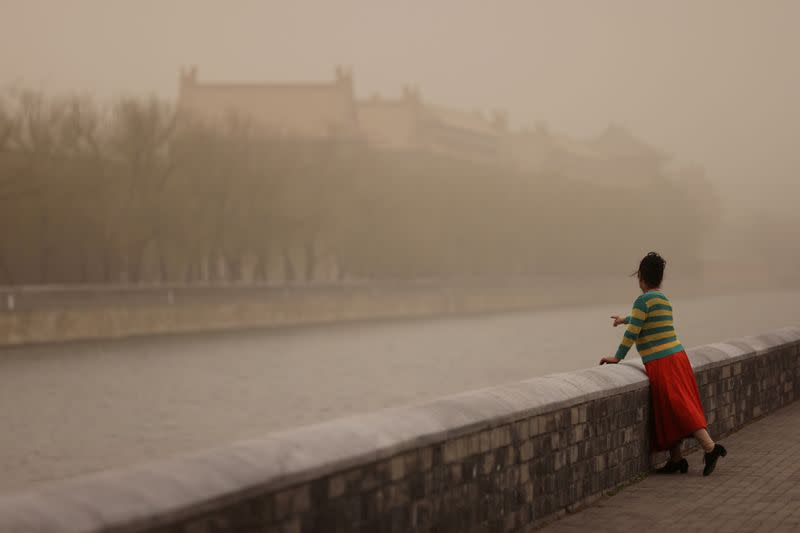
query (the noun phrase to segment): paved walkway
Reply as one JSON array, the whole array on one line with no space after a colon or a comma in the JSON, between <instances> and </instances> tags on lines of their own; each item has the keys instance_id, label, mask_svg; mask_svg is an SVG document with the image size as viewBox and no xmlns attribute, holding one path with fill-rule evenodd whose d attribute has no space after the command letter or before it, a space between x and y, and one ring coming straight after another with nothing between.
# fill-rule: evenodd
<instances>
[{"instance_id":1,"label":"paved walkway","mask_svg":"<svg viewBox=\"0 0 800 533\"><path fill-rule=\"evenodd\" d=\"M695 453L688 457L690 468L688 475L652 475L591 507L553 523L542 530L546 533L587 531L600 532L646 531L650 533L666 531L743 532L780 531L800 531L800 401L780 410L720 441L728 450L728 456L720 459L714 473L705 479L702 475L702 453Z\"/></svg>"}]
</instances>

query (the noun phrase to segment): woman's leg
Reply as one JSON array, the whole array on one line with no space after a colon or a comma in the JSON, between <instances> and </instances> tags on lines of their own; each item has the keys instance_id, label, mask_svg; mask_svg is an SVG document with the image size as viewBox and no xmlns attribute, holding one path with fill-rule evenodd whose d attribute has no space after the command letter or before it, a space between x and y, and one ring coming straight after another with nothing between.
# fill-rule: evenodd
<instances>
[{"instance_id":1,"label":"woman's leg","mask_svg":"<svg viewBox=\"0 0 800 533\"><path fill-rule=\"evenodd\" d=\"M683 458L680 448L680 442L669 450L670 458L670 462L675 463L680 462Z\"/></svg>"},{"instance_id":2,"label":"woman's leg","mask_svg":"<svg viewBox=\"0 0 800 533\"><path fill-rule=\"evenodd\" d=\"M701 446L706 453L708 453L714 450L715 444L705 427L694 432L693 435L698 441Z\"/></svg>"},{"instance_id":3,"label":"woman's leg","mask_svg":"<svg viewBox=\"0 0 800 533\"><path fill-rule=\"evenodd\" d=\"M714 470L718 459L727 455L727 451L721 444L715 444L705 428L695 431L693 434L705 451L704 458L705 466L703 471L703 475L706 476L710 475Z\"/></svg>"},{"instance_id":4,"label":"woman's leg","mask_svg":"<svg viewBox=\"0 0 800 533\"><path fill-rule=\"evenodd\" d=\"M656 469L656 472L660 474L671 474L677 472L686 473L688 470L688 463L682 456L680 448L680 441L669 450L669 460L661 467Z\"/></svg>"}]
</instances>

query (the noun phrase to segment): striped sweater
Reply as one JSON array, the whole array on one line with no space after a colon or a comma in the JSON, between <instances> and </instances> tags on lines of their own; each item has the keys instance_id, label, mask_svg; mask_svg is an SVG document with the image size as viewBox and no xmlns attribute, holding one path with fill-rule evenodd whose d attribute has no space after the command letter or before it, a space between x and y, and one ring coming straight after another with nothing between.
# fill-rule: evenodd
<instances>
[{"instance_id":1,"label":"striped sweater","mask_svg":"<svg viewBox=\"0 0 800 533\"><path fill-rule=\"evenodd\" d=\"M672 307L666 296L661 291L653 290L644 293L635 300L631 315L625 319L628 326L615 356L620 359L624 359L632 345L636 343L637 349L644 363L671 355L684 349L677 338L673 324Z\"/></svg>"}]
</instances>

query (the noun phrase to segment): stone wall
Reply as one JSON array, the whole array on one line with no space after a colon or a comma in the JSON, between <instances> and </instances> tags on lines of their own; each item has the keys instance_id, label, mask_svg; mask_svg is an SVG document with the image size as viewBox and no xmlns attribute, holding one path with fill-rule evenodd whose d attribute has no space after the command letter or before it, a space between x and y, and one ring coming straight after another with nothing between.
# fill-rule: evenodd
<instances>
[{"instance_id":1,"label":"stone wall","mask_svg":"<svg viewBox=\"0 0 800 533\"><path fill-rule=\"evenodd\" d=\"M486 313L530 309L585 302L587 296L584 287L569 280L542 277L499 280L413 281L403 282L319 284L276 286L263 285L88 287L38 287L7 289L0 288L0 346L85 339L110 338L171 333L295 326L346 321L428 317L452 314ZM610 279L598 284L592 296L610 302L631 287L628 279Z\"/></svg>"},{"instance_id":2,"label":"stone wall","mask_svg":"<svg viewBox=\"0 0 800 533\"><path fill-rule=\"evenodd\" d=\"M649 384L639 361L543 377L443 398L423 405L391 409L290 430L187 456L60 482L29 493L13 494L0 498L0 531L69 532L73 531L224 532L459 532L528 531L564 513L575 510L648 472L665 454L649 454ZM713 437L721 437L793 401L800 378L800 326L689 350Z\"/></svg>"}]
</instances>

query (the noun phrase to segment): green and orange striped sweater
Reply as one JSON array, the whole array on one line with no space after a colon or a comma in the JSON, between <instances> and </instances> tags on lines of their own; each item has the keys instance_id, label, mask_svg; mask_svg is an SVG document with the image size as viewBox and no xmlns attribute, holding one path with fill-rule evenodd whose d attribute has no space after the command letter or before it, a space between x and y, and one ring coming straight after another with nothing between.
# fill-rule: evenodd
<instances>
[{"instance_id":1,"label":"green and orange striped sweater","mask_svg":"<svg viewBox=\"0 0 800 533\"><path fill-rule=\"evenodd\" d=\"M673 323L672 306L667 297L661 291L654 290L643 293L635 300L631 315L625 319L628 326L615 356L620 359L624 359L631 347L635 343L644 363L671 355L684 349L677 338Z\"/></svg>"}]
</instances>

